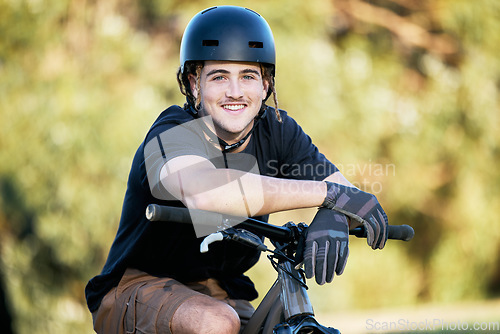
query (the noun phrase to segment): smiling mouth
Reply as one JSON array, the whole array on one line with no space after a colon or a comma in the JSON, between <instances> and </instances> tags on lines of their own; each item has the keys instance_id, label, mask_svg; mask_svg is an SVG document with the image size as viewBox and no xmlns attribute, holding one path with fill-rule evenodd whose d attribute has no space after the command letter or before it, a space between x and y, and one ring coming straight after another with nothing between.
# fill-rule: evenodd
<instances>
[{"instance_id":1,"label":"smiling mouth","mask_svg":"<svg viewBox=\"0 0 500 334\"><path fill-rule=\"evenodd\" d=\"M238 104L234 105L222 105L223 108L229 110L233 111L237 111L241 110L245 108L245 105L243 104Z\"/></svg>"}]
</instances>

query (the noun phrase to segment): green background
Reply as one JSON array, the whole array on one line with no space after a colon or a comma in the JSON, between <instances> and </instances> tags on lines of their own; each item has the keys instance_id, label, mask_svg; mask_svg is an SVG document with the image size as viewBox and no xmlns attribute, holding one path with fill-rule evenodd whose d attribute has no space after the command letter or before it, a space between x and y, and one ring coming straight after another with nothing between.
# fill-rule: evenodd
<instances>
[{"instance_id":1,"label":"green background","mask_svg":"<svg viewBox=\"0 0 500 334\"><path fill-rule=\"evenodd\" d=\"M417 233L410 243L390 242L383 251L373 251L361 240L353 240L347 268L332 284L317 288L311 281L311 296L318 314L355 313L370 309L491 302L500 296L500 225L497 218L500 205L500 94L500 2L493 0L342 0L208 1L112 0L100 1L0 0L0 281L14 333L91 333L91 315L86 309L83 291L87 281L100 271L117 228L126 181L133 154L157 115L170 104L184 104L175 79L180 41L184 27L194 14L217 3L247 6L264 15L273 30L277 48L277 90L280 107L288 111L352 183L377 195L393 224L411 224ZM264 259L250 273L262 295L274 279L274 272ZM309 222L313 214L309 209L272 215L272 223L280 224L290 220Z\"/></svg>"}]
</instances>

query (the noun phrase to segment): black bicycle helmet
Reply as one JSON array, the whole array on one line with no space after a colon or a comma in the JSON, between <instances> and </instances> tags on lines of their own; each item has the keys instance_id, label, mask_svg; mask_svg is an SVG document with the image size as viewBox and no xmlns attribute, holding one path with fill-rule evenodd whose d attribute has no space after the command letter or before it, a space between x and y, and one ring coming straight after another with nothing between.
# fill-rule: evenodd
<instances>
[{"instance_id":1,"label":"black bicycle helmet","mask_svg":"<svg viewBox=\"0 0 500 334\"><path fill-rule=\"evenodd\" d=\"M219 6L206 9L193 17L186 28L182 39L180 51L180 63L182 72L186 62L193 61L217 60L226 61L243 61L269 64L275 67L275 46L272 32L268 24L263 17L250 9L234 6Z\"/></svg>"}]
</instances>

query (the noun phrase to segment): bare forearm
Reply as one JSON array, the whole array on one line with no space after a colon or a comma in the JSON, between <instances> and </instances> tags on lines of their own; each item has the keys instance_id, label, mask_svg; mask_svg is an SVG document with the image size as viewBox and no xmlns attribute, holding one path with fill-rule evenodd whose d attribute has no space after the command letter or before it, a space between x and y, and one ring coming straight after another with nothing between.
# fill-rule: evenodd
<instances>
[{"instance_id":1,"label":"bare forearm","mask_svg":"<svg viewBox=\"0 0 500 334\"><path fill-rule=\"evenodd\" d=\"M302 208L317 207L323 203L326 195L326 184L321 181L312 181L274 178L234 169L216 169L208 160L195 156L185 156L170 160L162 169L160 177L165 188L173 195L184 203L187 207L236 215L252 216ZM325 180L346 185L352 186L339 171L328 176Z\"/></svg>"},{"instance_id":2,"label":"bare forearm","mask_svg":"<svg viewBox=\"0 0 500 334\"><path fill-rule=\"evenodd\" d=\"M281 179L226 169L227 170L212 170L204 176L202 183L192 188L207 189L202 192L189 193L184 198L184 202L188 207L219 212L228 214L252 216L294 209L320 206L323 202L326 192L326 186L324 182Z\"/></svg>"}]
</instances>

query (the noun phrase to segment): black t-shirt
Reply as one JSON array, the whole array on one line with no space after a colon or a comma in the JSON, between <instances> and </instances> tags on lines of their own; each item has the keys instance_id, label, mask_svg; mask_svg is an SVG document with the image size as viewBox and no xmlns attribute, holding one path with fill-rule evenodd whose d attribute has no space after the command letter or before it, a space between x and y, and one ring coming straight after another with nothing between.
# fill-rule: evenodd
<instances>
[{"instance_id":1,"label":"black t-shirt","mask_svg":"<svg viewBox=\"0 0 500 334\"><path fill-rule=\"evenodd\" d=\"M116 286L127 268L135 268L160 277L171 277L183 282L197 281L211 277L218 279L231 298L253 300L258 296L252 281L243 274L258 261L260 253L245 246L230 242L221 242L212 244L208 253L200 253L199 248L202 238L197 238L192 225L169 222L151 222L146 219L145 212L147 205L153 203L172 206L183 206L181 202L166 194L159 181L159 170L165 161L179 155L192 154L203 156L211 160L217 168L238 165L238 156L250 156L255 158L260 174L280 178L311 180L321 180L339 170L321 154L301 128L286 112L281 110L282 123L277 122L273 108L268 107L267 111L256 125L247 145L242 153L230 153L223 155L196 130L195 116L178 106L172 106L161 113L149 131L143 143L139 146L132 163L126 190L119 227L101 274L91 279L85 289L88 306L91 312L97 310L103 297L112 287ZM168 145L168 141L177 141L177 145ZM267 222L268 216L258 218Z\"/></svg>"}]
</instances>

